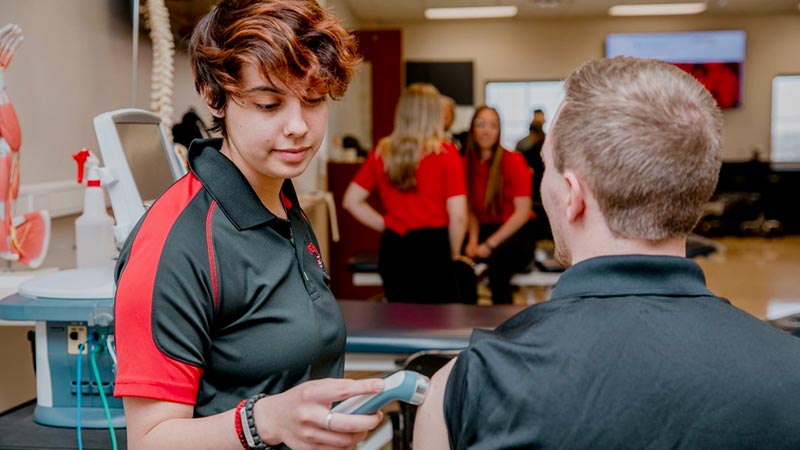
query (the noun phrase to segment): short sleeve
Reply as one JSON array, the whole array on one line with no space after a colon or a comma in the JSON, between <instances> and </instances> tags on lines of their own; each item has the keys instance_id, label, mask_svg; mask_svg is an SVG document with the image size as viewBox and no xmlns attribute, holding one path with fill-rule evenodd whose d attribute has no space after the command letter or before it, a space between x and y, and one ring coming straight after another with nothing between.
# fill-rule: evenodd
<instances>
[{"instance_id":1,"label":"short sleeve","mask_svg":"<svg viewBox=\"0 0 800 450\"><path fill-rule=\"evenodd\" d=\"M515 443L515 438L505 435L509 432L508 425L521 419L515 404L521 393L516 389L519 385L519 371L515 369L518 362L515 346L510 347L492 331L482 330L474 330L470 342L470 346L460 354L449 376L444 398L444 417L451 449L472 449L479 450L503 448L523 448L510 443ZM526 422L535 426L535 422Z\"/></svg>"},{"instance_id":2,"label":"short sleeve","mask_svg":"<svg viewBox=\"0 0 800 450\"><path fill-rule=\"evenodd\" d=\"M376 150L373 150L369 155L357 172L352 181L366 190L371 192L378 184L383 173L383 165Z\"/></svg>"},{"instance_id":3,"label":"short sleeve","mask_svg":"<svg viewBox=\"0 0 800 450\"><path fill-rule=\"evenodd\" d=\"M471 395L469 387L469 379L470 365L473 364L474 355L468 348L459 355L450 373L445 391L444 402L444 417L451 449L461 449L469 447L466 443L473 438L469 415L472 410L470 406Z\"/></svg>"},{"instance_id":4,"label":"short sleeve","mask_svg":"<svg viewBox=\"0 0 800 450\"><path fill-rule=\"evenodd\" d=\"M532 187L533 173L521 153L515 151L505 154L509 161L507 166L507 170L511 183L511 191L512 197L531 197L532 193Z\"/></svg>"},{"instance_id":5,"label":"short sleeve","mask_svg":"<svg viewBox=\"0 0 800 450\"><path fill-rule=\"evenodd\" d=\"M492 361L496 359L492 351L486 352L485 344L492 341L494 332L484 330L474 330L470 339L470 346L460 353L447 380L447 386L444 393L444 417L451 449L479 448L486 433L494 433L498 431L486 429L493 417L487 417L483 414L487 412L493 415L491 408L496 405L498 399L492 387L487 385L487 380L491 381ZM488 409L483 409L486 402Z\"/></svg>"},{"instance_id":6,"label":"short sleeve","mask_svg":"<svg viewBox=\"0 0 800 450\"><path fill-rule=\"evenodd\" d=\"M205 223L197 219L193 224L181 219L180 212L184 209L173 195L183 196L185 191L180 189L169 189L153 206L126 244L119 260L115 298L115 335L118 358L118 368L115 385L115 397L142 397L187 404L195 404L205 361L205 350L210 344L210 329L214 308L213 289L208 281L208 249L204 235Z\"/></svg>"},{"instance_id":7,"label":"short sleeve","mask_svg":"<svg viewBox=\"0 0 800 450\"><path fill-rule=\"evenodd\" d=\"M463 161L457 149L452 143L446 142L443 144L444 152L442 156L444 168L445 180L445 196L448 198L467 194Z\"/></svg>"}]
</instances>

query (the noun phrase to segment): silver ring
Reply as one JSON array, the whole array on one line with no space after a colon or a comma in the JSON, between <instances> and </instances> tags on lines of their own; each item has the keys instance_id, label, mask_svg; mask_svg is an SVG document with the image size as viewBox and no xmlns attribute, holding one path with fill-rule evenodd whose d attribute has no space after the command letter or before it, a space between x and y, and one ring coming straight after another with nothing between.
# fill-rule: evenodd
<instances>
[{"instance_id":1,"label":"silver ring","mask_svg":"<svg viewBox=\"0 0 800 450\"><path fill-rule=\"evenodd\" d=\"M331 421L333 413L334 412L329 412L326 417L324 421L324 425L325 429L330 430L331 430Z\"/></svg>"}]
</instances>

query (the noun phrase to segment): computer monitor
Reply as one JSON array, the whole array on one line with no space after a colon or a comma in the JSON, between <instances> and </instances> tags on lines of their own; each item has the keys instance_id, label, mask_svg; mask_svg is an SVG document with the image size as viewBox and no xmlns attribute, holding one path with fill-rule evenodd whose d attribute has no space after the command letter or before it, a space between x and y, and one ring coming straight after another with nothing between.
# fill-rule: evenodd
<instances>
[{"instance_id":1,"label":"computer monitor","mask_svg":"<svg viewBox=\"0 0 800 450\"><path fill-rule=\"evenodd\" d=\"M150 204L176 180L186 173L186 169L180 161L171 144L166 141L161 125L161 120L159 116L149 111L129 108L107 112L94 117L94 125L103 162L103 168L101 178L109 194L116 222L115 235L118 245L123 243L132 229Z\"/></svg>"},{"instance_id":2,"label":"computer monitor","mask_svg":"<svg viewBox=\"0 0 800 450\"><path fill-rule=\"evenodd\" d=\"M741 30L721 30L717 31L705 31L658 33L619 33L609 34L606 39L606 58L622 55L643 58L653 58L671 63L697 78L713 96L721 108L735 108L741 105L746 43L746 32Z\"/></svg>"}]
</instances>

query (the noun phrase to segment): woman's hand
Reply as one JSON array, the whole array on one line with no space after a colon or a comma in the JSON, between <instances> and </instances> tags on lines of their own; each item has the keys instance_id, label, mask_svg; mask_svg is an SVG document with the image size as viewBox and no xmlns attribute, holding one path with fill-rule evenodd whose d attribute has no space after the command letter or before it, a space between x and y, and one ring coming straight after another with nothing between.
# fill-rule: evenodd
<instances>
[{"instance_id":1,"label":"woman's hand","mask_svg":"<svg viewBox=\"0 0 800 450\"><path fill-rule=\"evenodd\" d=\"M490 257L492 253L493 249L488 243L489 242L483 242L476 248L477 257L482 259L486 259Z\"/></svg>"},{"instance_id":2,"label":"woman's hand","mask_svg":"<svg viewBox=\"0 0 800 450\"><path fill-rule=\"evenodd\" d=\"M348 211L360 222L364 225L378 232L382 233L385 229L385 222L384 217L368 204L367 200L370 194L370 192L354 182L351 182L345 192L342 203L343 208Z\"/></svg>"},{"instance_id":3,"label":"woman's hand","mask_svg":"<svg viewBox=\"0 0 800 450\"><path fill-rule=\"evenodd\" d=\"M478 253L479 246L478 242L469 241L465 247L464 252L466 255L472 259L475 259L480 257Z\"/></svg>"},{"instance_id":4,"label":"woman's hand","mask_svg":"<svg viewBox=\"0 0 800 450\"><path fill-rule=\"evenodd\" d=\"M368 431L378 426L383 418L382 412L370 415L334 413L328 418L333 403L358 395L379 393L384 385L383 379L324 379L309 381L280 394L267 397L257 402L254 407L254 412L256 427L263 442L269 445L285 444L295 450L312 449L350 449L365 438Z\"/></svg>"}]
</instances>

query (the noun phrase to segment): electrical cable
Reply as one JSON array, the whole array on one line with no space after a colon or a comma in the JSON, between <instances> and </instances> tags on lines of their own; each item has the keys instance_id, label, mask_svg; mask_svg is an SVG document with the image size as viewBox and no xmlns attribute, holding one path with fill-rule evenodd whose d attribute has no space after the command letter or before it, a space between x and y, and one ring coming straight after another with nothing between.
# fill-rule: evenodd
<instances>
[{"instance_id":1,"label":"electrical cable","mask_svg":"<svg viewBox=\"0 0 800 450\"><path fill-rule=\"evenodd\" d=\"M115 349L115 339L112 334L109 334L106 339L106 345L113 362L114 368L116 368L117 364L117 357Z\"/></svg>"},{"instance_id":2,"label":"electrical cable","mask_svg":"<svg viewBox=\"0 0 800 450\"><path fill-rule=\"evenodd\" d=\"M78 353L76 359L76 397L77 395L76 404L76 424L77 442L78 450L83 450L82 439L81 414L82 390L82 354L85 348L85 343L81 343L78 348Z\"/></svg>"},{"instance_id":3,"label":"electrical cable","mask_svg":"<svg viewBox=\"0 0 800 450\"><path fill-rule=\"evenodd\" d=\"M118 450L116 437L109 406L106 398L102 382L102 379L99 372L96 360L96 353L102 350L98 350L99 346L93 342L90 346L90 360L98 388L105 416L108 423L112 446L112 450Z\"/></svg>"}]
</instances>

